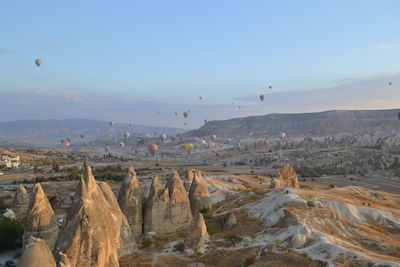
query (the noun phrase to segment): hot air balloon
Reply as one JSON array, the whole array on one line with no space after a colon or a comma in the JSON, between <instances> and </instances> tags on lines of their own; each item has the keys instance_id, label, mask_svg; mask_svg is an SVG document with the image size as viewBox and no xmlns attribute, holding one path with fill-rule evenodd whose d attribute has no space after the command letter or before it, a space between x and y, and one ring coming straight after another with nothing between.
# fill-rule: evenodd
<instances>
[{"instance_id":1,"label":"hot air balloon","mask_svg":"<svg viewBox=\"0 0 400 267\"><path fill-rule=\"evenodd\" d=\"M158 146L155 144L149 144L147 148L148 148L149 152L154 156L154 155L158 150Z\"/></svg>"},{"instance_id":2,"label":"hot air balloon","mask_svg":"<svg viewBox=\"0 0 400 267\"><path fill-rule=\"evenodd\" d=\"M129 127L132 127L133 126L130 122L129 125Z\"/></svg>"},{"instance_id":3,"label":"hot air balloon","mask_svg":"<svg viewBox=\"0 0 400 267\"><path fill-rule=\"evenodd\" d=\"M175 112L175 115L178 116L178 112Z\"/></svg>"},{"instance_id":4,"label":"hot air balloon","mask_svg":"<svg viewBox=\"0 0 400 267\"><path fill-rule=\"evenodd\" d=\"M125 143L124 142L120 142L119 145L122 149L123 148L125 147Z\"/></svg>"},{"instance_id":5,"label":"hot air balloon","mask_svg":"<svg viewBox=\"0 0 400 267\"><path fill-rule=\"evenodd\" d=\"M393 85L392 84L392 82L389 82L389 86Z\"/></svg>"},{"instance_id":6,"label":"hot air balloon","mask_svg":"<svg viewBox=\"0 0 400 267\"><path fill-rule=\"evenodd\" d=\"M187 124L185 121L184 125L186 126Z\"/></svg>"},{"instance_id":7,"label":"hot air balloon","mask_svg":"<svg viewBox=\"0 0 400 267\"><path fill-rule=\"evenodd\" d=\"M39 66L43 64L42 60L38 59L36 59L35 61L35 65L36 63L37 67L41 67Z\"/></svg>"},{"instance_id":8,"label":"hot air balloon","mask_svg":"<svg viewBox=\"0 0 400 267\"><path fill-rule=\"evenodd\" d=\"M264 97L266 97L264 95L260 95L259 97L261 101L264 101Z\"/></svg>"},{"instance_id":9,"label":"hot air balloon","mask_svg":"<svg viewBox=\"0 0 400 267\"><path fill-rule=\"evenodd\" d=\"M187 151L189 154L191 152L194 146L192 145L194 144L188 143L187 144L186 143L184 147L185 151Z\"/></svg>"},{"instance_id":10,"label":"hot air balloon","mask_svg":"<svg viewBox=\"0 0 400 267\"><path fill-rule=\"evenodd\" d=\"M239 104L238 108L241 109L241 106Z\"/></svg>"},{"instance_id":11,"label":"hot air balloon","mask_svg":"<svg viewBox=\"0 0 400 267\"><path fill-rule=\"evenodd\" d=\"M397 115L397 116L400 121L400 111Z\"/></svg>"},{"instance_id":12,"label":"hot air balloon","mask_svg":"<svg viewBox=\"0 0 400 267\"><path fill-rule=\"evenodd\" d=\"M116 124L116 122L114 121L110 121L109 124L111 127L115 126Z\"/></svg>"},{"instance_id":13,"label":"hot air balloon","mask_svg":"<svg viewBox=\"0 0 400 267\"><path fill-rule=\"evenodd\" d=\"M160 111L157 111L157 114L160 114Z\"/></svg>"},{"instance_id":14,"label":"hot air balloon","mask_svg":"<svg viewBox=\"0 0 400 267\"><path fill-rule=\"evenodd\" d=\"M68 137L67 136L66 141L70 143L71 141L72 140Z\"/></svg>"},{"instance_id":15,"label":"hot air balloon","mask_svg":"<svg viewBox=\"0 0 400 267\"><path fill-rule=\"evenodd\" d=\"M204 119L204 123L207 123L207 119Z\"/></svg>"},{"instance_id":16,"label":"hot air balloon","mask_svg":"<svg viewBox=\"0 0 400 267\"><path fill-rule=\"evenodd\" d=\"M66 141L63 139L61 139L60 142L62 144Z\"/></svg>"},{"instance_id":17,"label":"hot air balloon","mask_svg":"<svg viewBox=\"0 0 400 267\"><path fill-rule=\"evenodd\" d=\"M270 84L268 87L271 91L272 87Z\"/></svg>"},{"instance_id":18,"label":"hot air balloon","mask_svg":"<svg viewBox=\"0 0 400 267\"><path fill-rule=\"evenodd\" d=\"M202 100L202 96L199 96L199 100Z\"/></svg>"},{"instance_id":19,"label":"hot air balloon","mask_svg":"<svg viewBox=\"0 0 400 267\"><path fill-rule=\"evenodd\" d=\"M84 134L80 134L80 137L83 138L86 136Z\"/></svg>"},{"instance_id":20,"label":"hot air balloon","mask_svg":"<svg viewBox=\"0 0 400 267\"><path fill-rule=\"evenodd\" d=\"M184 117L187 118L189 114L189 113L185 111L183 114Z\"/></svg>"},{"instance_id":21,"label":"hot air balloon","mask_svg":"<svg viewBox=\"0 0 400 267\"><path fill-rule=\"evenodd\" d=\"M70 142L64 142L63 144L65 148L68 148L70 146Z\"/></svg>"},{"instance_id":22,"label":"hot air balloon","mask_svg":"<svg viewBox=\"0 0 400 267\"><path fill-rule=\"evenodd\" d=\"M167 138L168 137L164 134L163 133L160 137L161 141L163 141L164 142Z\"/></svg>"},{"instance_id":23,"label":"hot air balloon","mask_svg":"<svg viewBox=\"0 0 400 267\"><path fill-rule=\"evenodd\" d=\"M211 136L211 138L213 141L217 139L217 136L215 134Z\"/></svg>"},{"instance_id":24,"label":"hot air balloon","mask_svg":"<svg viewBox=\"0 0 400 267\"><path fill-rule=\"evenodd\" d=\"M267 135L264 139L264 145L268 145L269 143L269 138Z\"/></svg>"},{"instance_id":25,"label":"hot air balloon","mask_svg":"<svg viewBox=\"0 0 400 267\"><path fill-rule=\"evenodd\" d=\"M127 139L129 138L131 134L129 132L125 132L124 134L124 138Z\"/></svg>"},{"instance_id":26,"label":"hot air balloon","mask_svg":"<svg viewBox=\"0 0 400 267\"><path fill-rule=\"evenodd\" d=\"M286 137L286 133L285 132L281 132L280 134L280 138L283 139Z\"/></svg>"}]
</instances>

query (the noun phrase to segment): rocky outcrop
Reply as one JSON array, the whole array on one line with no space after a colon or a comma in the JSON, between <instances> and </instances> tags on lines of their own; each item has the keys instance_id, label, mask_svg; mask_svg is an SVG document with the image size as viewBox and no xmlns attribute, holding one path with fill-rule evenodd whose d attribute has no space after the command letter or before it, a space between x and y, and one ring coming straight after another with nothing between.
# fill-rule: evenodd
<instances>
[{"instance_id":1,"label":"rocky outcrop","mask_svg":"<svg viewBox=\"0 0 400 267\"><path fill-rule=\"evenodd\" d=\"M192 214L196 214L203 209L206 209L211 210L212 206L212 202L211 197L208 190L208 186L207 183L200 173L199 171L195 171L194 176L194 178L191 185L189 193L189 197L191 206Z\"/></svg>"},{"instance_id":2,"label":"rocky outcrop","mask_svg":"<svg viewBox=\"0 0 400 267\"><path fill-rule=\"evenodd\" d=\"M130 226L131 230L137 240L141 237L142 233L143 214L142 213L143 191L140 185L139 181L133 168L129 168L128 173L121 186L118 197L118 203L122 211L126 217Z\"/></svg>"},{"instance_id":3,"label":"rocky outcrop","mask_svg":"<svg viewBox=\"0 0 400 267\"><path fill-rule=\"evenodd\" d=\"M285 165L278 174L277 177L272 179L270 188L274 189L293 188L300 188L297 175L293 167L289 165Z\"/></svg>"},{"instance_id":4,"label":"rocky outcrop","mask_svg":"<svg viewBox=\"0 0 400 267\"><path fill-rule=\"evenodd\" d=\"M170 233L187 229L190 225L192 217L191 213L190 204L187 194L179 175L174 171L164 189L159 181L158 177L154 177L150 190L148 198L146 200L144 210L144 222L143 227L144 233L151 232L155 232L158 234Z\"/></svg>"},{"instance_id":5,"label":"rocky outcrop","mask_svg":"<svg viewBox=\"0 0 400 267\"><path fill-rule=\"evenodd\" d=\"M237 219L234 213L232 213L228 218L224 224L223 226L223 230L229 230L233 228L237 223Z\"/></svg>"},{"instance_id":6,"label":"rocky outcrop","mask_svg":"<svg viewBox=\"0 0 400 267\"><path fill-rule=\"evenodd\" d=\"M66 254L65 254L60 251L59 254L59 261L57 265L59 267L71 267L70 262Z\"/></svg>"},{"instance_id":7,"label":"rocky outcrop","mask_svg":"<svg viewBox=\"0 0 400 267\"><path fill-rule=\"evenodd\" d=\"M51 251L44 240L30 236L26 241L25 247L21 258L19 262L18 266L25 267L38 267L36 266L45 267L56 267L56 263Z\"/></svg>"},{"instance_id":8,"label":"rocky outcrop","mask_svg":"<svg viewBox=\"0 0 400 267\"><path fill-rule=\"evenodd\" d=\"M190 168L188 169L187 169L185 174L184 181L184 186L187 192L191 191L190 190L190 187L192 182L194 178L194 174L195 170Z\"/></svg>"},{"instance_id":9,"label":"rocky outcrop","mask_svg":"<svg viewBox=\"0 0 400 267\"><path fill-rule=\"evenodd\" d=\"M110 266L119 266L118 260L120 255L130 253L134 248L133 237L126 219L119 207L115 198L108 184L102 183L98 186L92 174L91 170L88 166L77 188L74 201L69 209L66 223L59 235L56 245L55 253L62 252L67 255L71 267L84 266L97 266L101 267Z\"/></svg>"},{"instance_id":10,"label":"rocky outcrop","mask_svg":"<svg viewBox=\"0 0 400 267\"><path fill-rule=\"evenodd\" d=\"M208 236L206 225L203 217L201 213L198 213L198 214L194 219L191 225L186 237L184 241L185 248L189 249L193 249L196 248L202 250L203 250L205 246L206 240Z\"/></svg>"},{"instance_id":11,"label":"rocky outcrop","mask_svg":"<svg viewBox=\"0 0 400 267\"><path fill-rule=\"evenodd\" d=\"M12 209L17 217L17 218L21 218L25 216L26 216L29 204L30 198L25 188L22 184L20 184L14 196L12 207Z\"/></svg>"},{"instance_id":12,"label":"rocky outcrop","mask_svg":"<svg viewBox=\"0 0 400 267\"><path fill-rule=\"evenodd\" d=\"M27 222L26 224L23 238L24 242L24 247L30 236L42 239L46 242L48 247L52 250L55 244L58 232L58 222L53 210L49 202L47 197L39 183L37 183L33 189L31 198L27 214Z\"/></svg>"}]
</instances>

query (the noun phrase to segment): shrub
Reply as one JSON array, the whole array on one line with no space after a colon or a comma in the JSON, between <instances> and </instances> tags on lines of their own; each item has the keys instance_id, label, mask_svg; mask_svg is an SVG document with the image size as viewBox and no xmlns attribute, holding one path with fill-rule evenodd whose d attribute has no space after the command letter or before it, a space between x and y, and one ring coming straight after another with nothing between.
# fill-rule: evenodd
<instances>
[{"instance_id":1,"label":"shrub","mask_svg":"<svg viewBox=\"0 0 400 267\"><path fill-rule=\"evenodd\" d=\"M11 219L0 215L0 250L8 250L21 247L22 243L22 238L24 230L23 222L18 220Z\"/></svg>"},{"instance_id":2,"label":"shrub","mask_svg":"<svg viewBox=\"0 0 400 267\"><path fill-rule=\"evenodd\" d=\"M232 245L235 246L236 246L236 244L242 241L242 238L241 237L234 234L229 235L225 236L225 240L231 242Z\"/></svg>"},{"instance_id":3,"label":"shrub","mask_svg":"<svg viewBox=\"0 0 400 267\"><path fill-rule=\"evenodd\" d=\"M174 246L174 251L178 251L183 252L185 249L185 247L183 243L181 242L177 244Z\"/></svg>"},{"instance_id":4,"label":"shrub","mask_svg":"<svg viewBox=\"0 0 400 267\"><path fill-rule=\"evenodd\" d=\"M141 244L143 248L148 248L154 243L150 240L142 240Z\"/></svg>"}]
</instances>

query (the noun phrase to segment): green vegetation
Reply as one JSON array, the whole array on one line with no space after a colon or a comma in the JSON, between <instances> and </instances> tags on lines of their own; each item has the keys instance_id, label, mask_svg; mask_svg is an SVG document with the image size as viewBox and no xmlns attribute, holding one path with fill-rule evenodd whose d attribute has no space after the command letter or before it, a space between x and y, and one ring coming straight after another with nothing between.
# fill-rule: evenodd
<instances>
[{"instance_id":1,"label":"green vegetation","mask_svg":"<svg viewBox=\"0 0 400 267\"><path fill-rule=\"evenodd\" d=\"M243 240L241 237L234 234L232 234L230 235L225 236L225 240L231 242L232 245L235 246L237 246L235 245Z\"/></svg>"},{"instance_id":2,"label":"green vegetation","mask_svg":"<svg viewBox=\"0 0 400 267\"><path fill-rule=\"evenodd\" d=\"M174 251L176 251L183 252L185 249L185 247L183 243L181 242L177 244L174 246Z\"/></svg>"},{"instance_id":3,"label":"green vegetation","mask_svg":"<svg viewBox=\"0 0 400 267\"><path fill-rule=\"evenodd\" d=\"M21 220L14 220L0 215L0 251L13 249L22 247L22 238L24 230L24 222Z\"/></svg>"},{"instance_id":4,"label":"green vegetation","mask_svg":"<svg viewBox=\"0 0 400 267\"><path fill-rule=\"evenodd\" d=\"M319 177L323 175L345 175L354 173L354 171L349 171L343 168L333 167L315 167L302 166L298 167L295 167L295 170L298 175L302 177Z\"/></svg>"}]
</instances>

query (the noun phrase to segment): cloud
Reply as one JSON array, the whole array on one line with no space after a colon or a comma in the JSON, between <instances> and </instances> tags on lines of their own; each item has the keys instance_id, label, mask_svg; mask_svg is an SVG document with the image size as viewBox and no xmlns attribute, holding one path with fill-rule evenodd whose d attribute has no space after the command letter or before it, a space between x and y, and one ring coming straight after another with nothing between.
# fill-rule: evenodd
<instances>
[{"instance_id":1,"label":"cloud","mask_svg":"<svg viewBox=\"0 0 400 267\"><path fill-rule=\"evenodd\" d=\"M378 49L386 49L391 48L394 46L390 44L386 44L382 43L380 44L375 45L375 48Z\"/></svg>"},{"instance_id":2,"label":"cloud","mask_svg":"<svg viewBox=\"0 0 400 267\"><path fill-rule=\"evenodd\" d=\"M0 54L8 54L15 53L15 51L10 49L4 48L0 48Z\"/></svg>"}]
</instances>

